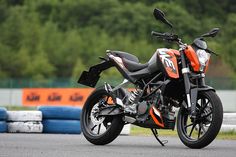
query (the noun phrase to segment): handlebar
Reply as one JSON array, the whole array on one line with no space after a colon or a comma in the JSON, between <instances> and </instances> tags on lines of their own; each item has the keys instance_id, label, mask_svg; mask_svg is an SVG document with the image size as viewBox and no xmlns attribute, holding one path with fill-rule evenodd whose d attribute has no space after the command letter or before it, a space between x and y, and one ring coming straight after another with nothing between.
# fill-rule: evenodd
<instances>
[{"instance_id":1,"label":"handlebar","mask_svg":"<svg viewBox=\"0 0 236 157\"><path fill-rule=\"evenodd\" d=\"M152 30L151 35L156 37L159 38L160 38L169 42L177 42L178 45L182 48L186 47L188 45L184 43L183 43L179 37L178 36L178 35L166 32L167 33L161 33L153 31ZM215 55L218 56L218 54L209 49L205 49L207 52ZM212 32L214 33L213 30Z\"/></svg>"},{"instance_id":2,"label":"handlebar","mask_svg":"<svg viewBox=\"0 0 236 157\"><path fill-rule=\"evenodd\" d=\"M157 37L158 38L162 38L163 40L172 41L179 41L178 35L169 33L168 32L166 33L161 33L153 31L152 30L151 35Z\"/></svg>"}]
</instances>

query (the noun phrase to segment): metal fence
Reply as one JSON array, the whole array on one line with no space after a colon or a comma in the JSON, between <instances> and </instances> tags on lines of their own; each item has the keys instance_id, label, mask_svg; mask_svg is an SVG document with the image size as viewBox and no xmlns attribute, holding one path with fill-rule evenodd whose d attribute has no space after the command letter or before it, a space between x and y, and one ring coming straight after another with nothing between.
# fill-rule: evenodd
<instances>
[{"instance_id":1,"label":"metal fence","mask_svg":"<svg viewBox=\"0 0 236 157\"><path fill-rule=\"evenodd\" d=\"M37 81L30 79L14 79L8 78L10 79L4 79L0 80L0 88L37 88L41 87L46 88L72 88L83 87L83 86L78 84L76 79L66 78L62 78L43 80ZM213 87L217 89L226 90L224 89L232 90L236 89L236 80L232 78L219 77L217 78L213 77L215 78L206 78L206 84ZM107 78L105 79L101 78L98 83L97 86L99 86L106 82L110 83L112 85L117 85L122 82L122 79L120 78Z\"/></svg>"}]
</instances>

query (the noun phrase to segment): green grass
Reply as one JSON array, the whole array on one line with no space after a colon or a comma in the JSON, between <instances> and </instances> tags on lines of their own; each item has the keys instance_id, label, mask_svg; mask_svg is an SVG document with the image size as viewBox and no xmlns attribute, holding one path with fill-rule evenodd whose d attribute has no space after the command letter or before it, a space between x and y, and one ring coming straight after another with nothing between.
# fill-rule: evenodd
<instances>
[{"instance_id":1,"label":"green grass","mask_svg":"<svg viewBox=\"0 0 236 157\"><path fill-rule=\"evenodd\" d=\"M226 132L220 132L217 137L217 138L222 139L236 140L236 131L234 130Z\"/></svg>"},{"instance_id":2,"label":"green grass","mask_svg":"<svg viewBox=\"0 0 236 157\"><path fill-rule=\"evenodd\" d=\"M131 129L131 135L134 136L152 136L152 134L151 130L147 128L143 128L135 126L132 126ZM217 137L217 139L234 140L236 140L236 131L230 131L228 132L220 132ZM173 130L158 130L160 136L168 136L177 137L178 135L176 130L172 131Z\"/></svg>"},{"instance_id":3,"label":"green grass","mask_svg":"<svg viewBox=\"0 0 236 157\"><path fill-rule=\"evenodd\" d=\"M148 128L142 128L137 126L133 126L132 124L131 131L131 135L134 136L150 136L152 135L152 131ZM159 134L162 136L175 136L177 135L176 131L168 130L158 130Z\"/></svg>"},{"instance_id":4,"label":"green grass","mask_svg":"<svg viewBox=\"0 0 236 157\"><path fill-rule=\"evenodd\" d=\"M4 107L8 110L10 111L14 111L27 110L37 110L37 107L32 107L18 106L2 106Z\"/></svg>"}]
</instances>

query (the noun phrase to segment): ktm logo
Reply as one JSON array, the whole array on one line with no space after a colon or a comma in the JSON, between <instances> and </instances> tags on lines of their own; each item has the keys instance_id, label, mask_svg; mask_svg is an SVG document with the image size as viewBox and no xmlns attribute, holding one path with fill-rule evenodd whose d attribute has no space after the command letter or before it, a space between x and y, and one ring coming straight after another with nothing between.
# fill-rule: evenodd
<instances>
[{"instance_id":1,"label":"ktm logo","mask_svg":"<svg viewBox=\"0 0 236 157\"><path fill-rule=\"evenodd\" d=\"M70 96L70 101L79 102L83 100L83 96L78 93L74 93L74 94Z\"/></svg>"},{"instance_id":2,"label":"ktm logo","mask_svg":"<svg viewBox=\"0 0 236 157\"><path fill-rule=\"evenodd\" d=\"M31 101L31 102L35 101L39 101L40 99L40 95L36 93L33 92L29 94L26 98L27 101Z\"/></svg>"},{"instance_id":3,"label":"ktm logo","mask_svg":"<svg viewBox=\"0 0 236 157\"><path fill-rule=\"evenodd\" d=\"M48 96L48 101L61 101L62 96L59 94L54 92Z\"/></svg>"}]
</instances>

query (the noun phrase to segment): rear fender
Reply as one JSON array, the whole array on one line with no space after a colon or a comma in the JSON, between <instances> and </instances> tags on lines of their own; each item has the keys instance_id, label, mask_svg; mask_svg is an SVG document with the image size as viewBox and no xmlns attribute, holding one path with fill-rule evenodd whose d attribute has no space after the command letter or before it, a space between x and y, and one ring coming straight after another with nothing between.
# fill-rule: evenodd
<instances>
[{"instance_id":1,"label":"rear fender","mask_svg":"<svg viewBox=\"0 0 236 157\"><path fill-rule=\"evenodd\" d=\"M105 70L113 66L114 66L113 62L112 62L109 60L104 60L104 61L89 68L89 71L83 71L78 81L79 84L85 85L91 87L95 87L100 77L100 73Z\"/></svg>"}]
</instances>

